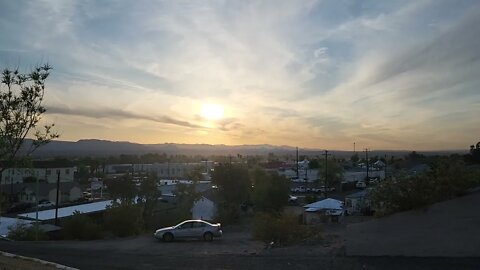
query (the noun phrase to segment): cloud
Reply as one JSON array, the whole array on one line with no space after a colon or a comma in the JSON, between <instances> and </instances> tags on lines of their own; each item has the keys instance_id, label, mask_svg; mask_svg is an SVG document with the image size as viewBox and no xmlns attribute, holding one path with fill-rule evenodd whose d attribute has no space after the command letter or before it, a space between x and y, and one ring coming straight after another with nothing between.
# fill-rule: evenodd
<instances>
[{"instance_id":1,"label":"cloud","mask_svg":"<svg viewBox=\"0 0 480 270\"><path fill-rule=\"evenodd\" d=\"M73 1L5 2L0 10L0 64L37 62L44 59L55 67L47 86L46 104L50 114L62 115L62 121L78 115L90 118L127 119L132 123L141 119L171 125L170 136L190 140L214 140L218 142L296 144L300 142L310 147L319 146L323 148L348 147L352 141L395 148L423 146L427 138L437 137L428 147L438 146L444 148L467 144L461 131L479 134L470 119L466 125L452 114L475 120L480 113L479 70L480 27L479 4L475 1L460 2L419 0L413 1L347 2L341 1L247 1L143 2L137 6L124 1L108 2ZM210 122L198 116L200 104L210 102L223 105L229 112L222 121ZM187 127L189 131L176 135L174 126ZM125 131L133 142L144 137ZM101 134L106 138L109 131L105 129ZM158 108L162 109L162 115L156 117ZM82 103L95 109L90 111ZM110 109L104 106L107 99ZM201 131L208 135L199 137Z\"/></svg>"},{"instance_id":2,"label":"cloud","mask_svg":"<svg viewBox=\"0 0 480 270\"><path fill-rule=\"evenodd\" d=\"M167 116L148 116L117 109L89 109L85 108L79 109L72 109L64 107L47 107L47 114L73 115L94 118L124 118L140 120L146 120L164 124L176 125L178 126L192 128L205 128L199 125L193 124L187 121L180 120Z\"/></svg>"}]
</instances>

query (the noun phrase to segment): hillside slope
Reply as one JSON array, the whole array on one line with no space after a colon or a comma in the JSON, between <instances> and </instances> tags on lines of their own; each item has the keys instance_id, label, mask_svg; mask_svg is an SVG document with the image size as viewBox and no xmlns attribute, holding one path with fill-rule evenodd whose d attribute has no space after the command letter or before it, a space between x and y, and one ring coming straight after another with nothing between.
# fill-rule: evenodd
<instances>
[{"instance_id":1,"label":"hillside slope","mask_svg":"<svg viewBox=\"0 0 480 270\"><path fill-rule=\"evenodd\" d=\"M422 256L467 257L480 257L480 191L465 196L432 205L426 209L405 212L363 223L348 225L346 236L346 254L350 256Z\"/></svg>"}]
</instances>

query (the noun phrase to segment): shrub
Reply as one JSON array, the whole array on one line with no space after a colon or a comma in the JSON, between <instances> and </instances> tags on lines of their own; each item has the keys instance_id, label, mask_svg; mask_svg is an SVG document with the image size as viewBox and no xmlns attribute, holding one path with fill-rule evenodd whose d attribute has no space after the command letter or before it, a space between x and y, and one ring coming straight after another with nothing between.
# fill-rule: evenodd
<instances>
[{"instance_id":1,"label":"shrub","mask_svg":"<svg viewBox=\"0 0 480 270\"><path fill-rule=\"evenodd\" d=\"M240 206L224 203L222 203L217 206L216 217L215 219L225 225L230 224L237 222L240 216Z\"/></svg>"},{"instance_id":2,"label":"shrub","mask_svg":"<svg viewBox=\"0 0 480 270\"><path fill-rule=\"evenodd\" d=\"M17 241L33 241L38 239L39 240L48 240L48 236L43 230L39 229L34 225L27 224L23 223L18 223L13 226L9 227L10 230L7 236L9 239Z\"/></svg>"},{"instance_id":3,"label":"shrub","mask_svg":"<svg viewBox=\"0 0 480 270\"><path fill-rule=\"evenodd\" d=\"M254 230L254 238L268 243L273 242L277 245L288 245L302 240L309 236L311 231L307 226L300 224L297 216L289 214L278 215L266 214L259 214L255 217Z\"/></svg>"},{"instance_id":4,"label":"shrub","mask_svg":"<svg viewBox=\"0 0 480 270\"><path fill-rule=\"evenodd\" d=\"M305 202L306 204L310 204L318 201L318 196L316 195L307 195L305 198Z\"/></svg>"},{"instance_id":5,"label":"shrub","mask_svg":"<svg viewBox=\"0 0 480 270\"><path fill-rule=\"evenodd\" d=\"M143 224L142 214L142 210L141 206L137 205L116 205L111 207L106 211L104 221L104 228L112 233L116 236L121 237L136 235L142 232Z\"/></svg>"},{"instance_id":6,"label":"shrub","mask_svg":"<svg viewBox=\"0 0 480 270\"><path fill-rule=\"evenodd\" d=\"M75 211L74 215L63 223L63 229L62 234L65 239L90 240L95 239L99 239L101 236L101 227L92 219L88 216Z\"/></svg>"},{"instance_id":7,"label":"shrub","mask_svg":"<svg viewBox=\"0 0 480 270\"><path fill-rule=\"evenodd\" d=\"M191 212L185 210L181 208L171 208L167 209L159 209L151 214L144 216L144 221L145 229L148 231L154 230L163 227L175 225L182 221L187 219L191 219Z\"/></svg>"},{"instance_id":8,"label":"shrub","mask_svg":"<svg viewBox=\"0 0 480 270\"><path fill-rule=\"evenodd\" d=\"M469 189L479 185L478 178L478 172L472 171L468 171L463 162L452 160L440 160L434 165L432 170L425 173L412 176L406 175L399 176L396 180L386 181L376 186L371 192L371 197L375 207L377 216L381 216L408 210L425 207L433 203L450 199L463 194Z\"/></svg>"}]
</instances>

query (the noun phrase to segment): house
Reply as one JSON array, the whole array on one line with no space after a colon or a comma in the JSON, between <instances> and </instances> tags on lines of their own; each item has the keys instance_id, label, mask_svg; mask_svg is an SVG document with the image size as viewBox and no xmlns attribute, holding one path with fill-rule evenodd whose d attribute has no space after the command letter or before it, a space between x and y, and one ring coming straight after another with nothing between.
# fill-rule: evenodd
<instances>
[{"instance_id":1,"label":"house","mask_svg":"<svg viewBox=\"0 0 480 270\"><path fill-rule=\"evenodd\" d=\"M77 171L77 167L73 166L73 164L68 161L47 160L45 161L33 161L33 162L31 167L21 167L7 168L0 176L1 184L18 184L26 182L34 182L36 178L41 182L56 183L58 178L60 179L60 182L73 182L75 174Z\"/></svg>"},{"instance_id":2,"label":"house","mask_svg":"<svg viewBox=\"0 0 480 270\"><path fill-rule=\"evenodd\" d=\"M200 198L194 202L193 206L191 210L192 214L192 219L199 219L203 220L212 221L215 219L216 213L216 191L215 189L210 189L204 192L203 192Z\"/></svg>"},{"instance_id":3,"label":"house","mask_svg":"<svg viewBox=\"0 0 480 270\"><path fill-rule=\"evenodd\" d=\"M19 226L30 227L35 225L36 224L38 225L38 229L46 233L51 233L57 231L59 231L61 228L57 226L50 224L39 224L34 221L16 218L4 217L0 217L0 238L6 238L10 232L10 231L15 229Z\"/></svg>"},{"instance_id":4,"label":"house","mask_svg":"<svg viewBox=\"0 0 480 270\"><path fill-rule=\"evenodd\" d=\"M194 183L192 181L172 180L173 181L166 184L161 184L158 188L162 195L173 196L174 196L175 193L177 188L177 184L184 184L189 185ZM212 188L211 182L207 181L201 181L195 184L195 191L199 193L201 193Z\"/></svg>"},{"instance_id":5,"label":"house","mask_svg":"<svg viewBox=\"0 0 480 270\"><path fill-rule=\"evenodd\" d=\"M29 220L25 220L16 218L4 217L0 217L0 237L5 237L9 234L10 230L16 226L23 225L27 227L31 226L33 222Z\"/></svg>"},{"instance_id":6,"label":"house","mask_svg":"<svg viewBox=\"0 0 480 270\"><path fill-rule=\"evenodd\" d=\"M103 212L111 206L113 202L112 200L108 200L104 201L100 201L83 204L76 205L59 208L57 214L59 218L64 218L69 217L73 215L77 212L84 214L91 214ZM38 220L43 222L46 221L50 221L55 219L56 212L55 209L51 209L47 210L44 210L36 212L31 212L18 215L21 218L35 220L38 216Z\"/></svg>"},{"instance_id":7,"label":"house","mask_svg":"<svg viewBox=\"0 0 480 270\"><path fill-rule=\"evenodd\" d=\"M427 164L423 164L423 163L414 166L408 170L408 174L410 175L414 175L426 173L430 171L431 171L431 167Z\"/></svg>"},{"instance_id":8,"label":"house","mask_svg":"<svg viewBox=\"0 0 480 270\"><path fill-rule=\"evenodd\" d=\"M3 193L9 195L13 202L14 201L29 203L37 203L37 187L36 183L19 183L21 184L2 185L1 189ZM72 182L66 183L60 183L59 203L72 202L78 200L83 197L83 191L80 185ZM43 200L48 200L52 202L56 202L57 190L57 183L38 183L38 201Z\"/></svg>"},{"instance_id":9,"label":"house","mask_svg":"<svg viewBox=\"0 0 480 270\"><path fill-rule=\"evenodd\" d=\"M346 196L345 199L345 210L346 214L351 215L363 214L367 214L371 213L371 202L369 198L368 197L368 192L370 192L366 189Z\"/></svg>"},{"instance_id":10,"label":"house","mask_svg":"<svg viewBox=\"0 0 480 270\"><path fill-rule=\"evenodd\" d=\"M373 167L379 169L383 169L386 165L383 161L379 160L377 160L373 165Z\"/></svg>"},{"instance_id":11,"label":"house","mask_svg":"<svg viewBox=\"0 0 480 270\"><path fill-rule=\"evenodd\" d=\"M205 170L205 172L209 172L213 169L214 165L214 161L202 161L204 162L192 163L173 163L169 162L163 163L156 163L152 164L151 168L151 172L155 172L158 178L184 178L188 176L193 170L197 168L201 168Z\"/></svg>"}]
</instances>

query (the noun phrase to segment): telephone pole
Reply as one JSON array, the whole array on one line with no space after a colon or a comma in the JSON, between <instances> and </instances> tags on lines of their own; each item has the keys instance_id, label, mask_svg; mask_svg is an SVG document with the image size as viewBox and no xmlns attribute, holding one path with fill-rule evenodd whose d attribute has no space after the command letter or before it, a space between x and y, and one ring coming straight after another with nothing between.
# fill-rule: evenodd
<instances>
[{"instance_id":1,"label":"telephone pole","mask_svg":"<svg viewBox=\"0 0 480 270\"><path fill-rule=\"evenodd\" d=\"M325 198L327 198L328 187L327 182L328 184L327 176L328 178L328 162L327 164L328 160L328 155L331 155L327 153L330 152L327 150L326 149L324 154L325 156L325 173L324 186L324 190Z\"/></svg>"},{"instance_id":2,"label":"telephone pole","mask_svg":"<svg viewBox=\"0 0 480 270\"><path fill-rule=\"evenodd\" d=\"M388 165L387 160L387 156L385 153L385 160L384 175L384 180L386 180L387 176L387 163Z\"/></svg>"},{"instance_id":3,"label":"telephone pole","mask_svg":"<svg viewBox=\"0 0 480 270\"><path fill-rule=\"evenodd\" d=\"M57 184L56 197L55 214L55 225L58 226L58 210L59 200L60 178L60 170L57 170Z\"/></svg>"},{"instance_id":4,"label":"telephone pole","mask_svg":"<svg viewBox=\"0 0 480 270\"><path fill-rule=\"evenodd\" d=\"M298 161L299 163L298 147L296 147L296 165L297 179L299 179L299 166Z\"/></svg>"},{"instance_id":5,"label":"telephone pole","mask_svg":"<svg viewBox=\"0 0 480 270\"><path fill-rule=\"evenodd\" d=\"M367 148L365 148L366 162L366 169L367 177L366 175L367 179L366 179L368 182L369 178L369 166L368 153L369 149Z\"/></svg>"}]
</instances>

